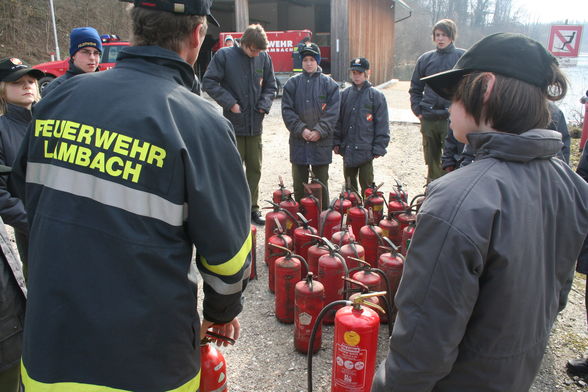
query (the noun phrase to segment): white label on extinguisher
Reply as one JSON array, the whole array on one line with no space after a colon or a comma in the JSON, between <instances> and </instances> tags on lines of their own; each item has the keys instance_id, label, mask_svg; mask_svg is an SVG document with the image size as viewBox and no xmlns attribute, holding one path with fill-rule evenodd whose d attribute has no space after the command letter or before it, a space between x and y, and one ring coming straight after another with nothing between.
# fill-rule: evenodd
<instances>
[{"instance_id":1,"label":"white label on extinguisher","mask_svg":"<svg viewBox=\"0 0 588 392\"><path fill-rule=\"evenodd\" d=\"M339 343L336 346L336 350L335 383L339 386L343 387L345 391L352 391L365 387L365 381L366 370L365 365L367 357L367 350L359 347L354 347Z\"/></svg>"},{"instance_id":2,"label":"white label on extinguisher","mask_svg":"<svg viewBox=\"0 0 588 392\"><path fill-rule=\"evenodd\" d=\"M300 325L306 326L310 324L312 320L312 316L309 314L305 312L301 312L299 316L299 321Z\"/></svg>"}]
</instances>

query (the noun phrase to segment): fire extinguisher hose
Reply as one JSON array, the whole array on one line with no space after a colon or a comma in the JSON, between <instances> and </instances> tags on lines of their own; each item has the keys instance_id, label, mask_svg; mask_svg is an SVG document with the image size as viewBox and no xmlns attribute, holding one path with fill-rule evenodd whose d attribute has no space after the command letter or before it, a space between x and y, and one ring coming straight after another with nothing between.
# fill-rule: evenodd
<instances>
[{"instance_id":1,"label":"fire extinguisher hose","mask_svg":"<svg viewBox=\"0 0 588 392\"><path fill-rule=\"evenodd\" d=\"M308 392L312 392L312 365L313 353L312 347L314 347L314 339L319 327L322 323L324 317L328 311L337 306L343 305L343 306L352 304L352 302L348 300L337 300L329 304L322 309L317 318L312 330L309 341L309 347L307 357L307 386Z\"/></svg>"}]
</instances>

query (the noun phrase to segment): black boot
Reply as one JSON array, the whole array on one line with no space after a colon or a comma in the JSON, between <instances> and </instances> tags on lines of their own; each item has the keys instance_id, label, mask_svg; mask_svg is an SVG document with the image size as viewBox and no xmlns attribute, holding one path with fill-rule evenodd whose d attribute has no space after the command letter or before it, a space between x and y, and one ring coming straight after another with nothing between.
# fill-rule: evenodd
<instances>
[{"instance_id":1,"label":"black boot","mask_svg":"<svg viewBox=\"0 0 588 392\"><path fill-rule=\"evenodd\" d=\"M262 216L260 211L252 211L251 214L251 221L255 224L261 226L262 226L265 224L265 220Z\"/></svg>"},{"instance_id":2,"label":"black boot","mask_svg":"<svg viewBox=\"0 0 588 392\"><path fill-rule=\"evenodd\" d=\"M580 358L576 359L568 360L567 364L567 368L569 373L573 375L581 376L584 375L588 375L588 359L584 358Z\"/></svg>"}]
</instances>

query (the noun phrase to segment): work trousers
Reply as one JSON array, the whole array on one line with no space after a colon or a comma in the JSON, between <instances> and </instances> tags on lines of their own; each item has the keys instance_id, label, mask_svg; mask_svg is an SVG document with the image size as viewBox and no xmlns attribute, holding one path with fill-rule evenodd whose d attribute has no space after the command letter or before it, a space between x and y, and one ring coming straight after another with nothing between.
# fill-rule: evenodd
<instances>
[{"instance_id":1,"label":"work trousers","mask_svg":"<svg viewBox=\"0 0 588 392\"><path fill-rule=\"evenodd\" d=\"M20 376L20 363L17 364L1 372L0 373L0 391L5 392L19 392Z\"/></svg>"},{"instance_id":2,"label":"work trousers","mask_svg":"<svg viewBox=\"0 0 588 392\"><path fill-rule=\"evenodd\" d=\"M359 184L361 188L361 196L365 198L365 192L368 187L374 182L373 159L363 164L358 167L344 167L344 178L349 181L349 185L351 189L359 193L358 184L358 175L359 177Z\"/></svg>"},{"instance_id":3,"label":"work trousers","mask_svg":"<svg viewBox=\"0 0 588 392\"><path fill-rule=\"evenodd\" d=\"M250 192L251 200L251 211L259 211L258 198L258 192L261 175L262 161L262 134L255 136L236 136L238 151L245 166L245 172Z\"/></svg>"},{"instance_id":4,"label":"work trousers","mask_svg":"<svg viewBox=\"0 0 588 392\"><path fill-rule=\"evenodd\" d=\"M296 201L300 201L306 194L303 184L308 183L310 170L314 173L315 177L325 185L322 189L322 210L327 209L329 202L328 181L329 177L328 172L329 165L300 165L292 164L292 173L294 194Z\"/></svg>"},{"instance_id":5,"label":"work trousers","mask_svg":"<svg viewBox=\"0 0 588 392\"><path fill-rule=\"evenodd\" d=\"M427 179L427 183L440 177L445 174L441 167L441 157L444 141L447 135L448 129L448 119L434 120L428 120L423 118L421 121L421 127L423 150L425 162L428 167Z\"/></svg>"}]
</instances>

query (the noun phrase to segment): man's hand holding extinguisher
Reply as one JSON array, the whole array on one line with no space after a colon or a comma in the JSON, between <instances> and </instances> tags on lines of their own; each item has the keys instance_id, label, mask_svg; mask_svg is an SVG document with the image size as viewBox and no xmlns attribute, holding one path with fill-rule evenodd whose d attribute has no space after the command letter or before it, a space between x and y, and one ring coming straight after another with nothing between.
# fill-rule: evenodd
<instances>
[{"instance_id":1,"label":"man's hand holding extinguisher","mask_svg":"<svg viewBox=\"0 0 588 392\"><path fill-rule=\"evenodd\" d=\"M233 340L238 340L240 333L240 324L236 316L233 320L228 323L224 324L216 324L213 322L205 319L202 321L200 333L200 339L202 340L206 335L209 330L217 334L222 335L229 338ZM229 342L220 339L216 339L217 346L225 346L229 345Z\"/></svg>"}]
</instances>

